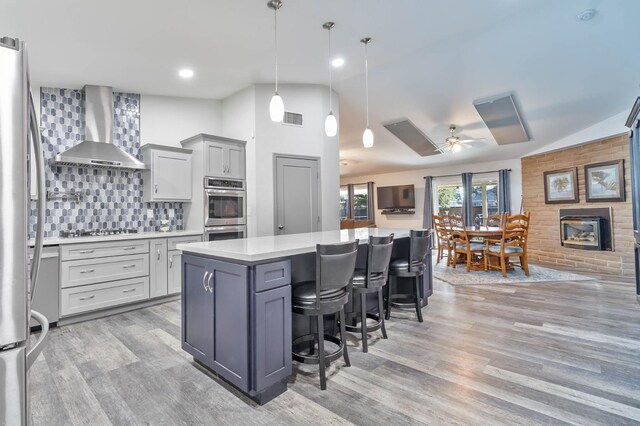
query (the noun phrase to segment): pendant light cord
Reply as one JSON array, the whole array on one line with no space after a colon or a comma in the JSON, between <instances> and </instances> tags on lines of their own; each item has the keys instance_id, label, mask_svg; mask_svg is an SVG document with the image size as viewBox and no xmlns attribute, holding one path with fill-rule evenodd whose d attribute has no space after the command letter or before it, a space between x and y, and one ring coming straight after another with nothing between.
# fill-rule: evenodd
<instances>
[{"instance_id":1,"label":"pendant light cord","mask_svg":"<svg viewBox=\"0 0 640 426\"><path fill-rule=\"evenodd\" d=\"M330 71L329 78L330 76L329 83L329 93L330 109L330 113L332 113L332 75L331 54L331 28L328 29L329 47L329 65Z\"/></svg>"},{"instance_id":2,"label":"pendant light cord","mask_svg":"<svg viewBox=\"0 0 640 426\"><path fill-rule=\"evenodd\" d=\"M366 97L366 127L369 128L369 96L368 75L368 43L365 43L365 75Z\"/></svg>"},{"instance_id":3,"label":"pendant light cord","mask_svg":"<svg viewBox=\"0 0 640 426\"><path fill-rule=\"evenodd\" d=\"M278 90L278 48L277 27L277 7L275 7L274 10L274 24L275 32L274 30L275 58L275 91L277 94Z\"/></svg>"}]
</instances>

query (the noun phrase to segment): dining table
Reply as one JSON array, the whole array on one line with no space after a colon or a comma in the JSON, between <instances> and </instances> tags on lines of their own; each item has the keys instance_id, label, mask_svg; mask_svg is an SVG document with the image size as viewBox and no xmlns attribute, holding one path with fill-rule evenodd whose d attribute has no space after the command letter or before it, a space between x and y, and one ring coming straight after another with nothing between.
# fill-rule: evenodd
<instances>
[{"instance_id":1,"label":"dining table","mask_svg":"<svg viewBox=\"0 0 640 426\"><path fill-rule=\"evenodd\" d=\"M471 239L476 239L483 238L481 239L501 240L503 233L503 228L499 227L489 226L482 226L478 227L474 226L466 226L465 229L467 237ZM472 271L484 271L484 265L483 261L474 261L472 265ZM495 262L495 258L490 257L490 262ZM507 265L508 269L512 269L511 265ZM460 262L466 262L463 257ZM455 234L455 228L454 231Z\"/></svg>"}]
</instances>

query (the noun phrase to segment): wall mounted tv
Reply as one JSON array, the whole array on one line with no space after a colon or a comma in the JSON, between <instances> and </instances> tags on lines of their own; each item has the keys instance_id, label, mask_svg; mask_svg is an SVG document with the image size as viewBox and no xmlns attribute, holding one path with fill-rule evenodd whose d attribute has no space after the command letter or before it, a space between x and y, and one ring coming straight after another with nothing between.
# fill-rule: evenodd
<instances>
[{"instance_id":1,"label":"wall mounted tv","mask_svg":"<svg viewBox=\"0 0 640 426\"><path fill-rule=\"evenodd\" d=\"M399 186L377 187L377 203L379 209L388 210L406 210L415 208L415 194L414 185L399 185Z\"/></svg>"}]
</instances>

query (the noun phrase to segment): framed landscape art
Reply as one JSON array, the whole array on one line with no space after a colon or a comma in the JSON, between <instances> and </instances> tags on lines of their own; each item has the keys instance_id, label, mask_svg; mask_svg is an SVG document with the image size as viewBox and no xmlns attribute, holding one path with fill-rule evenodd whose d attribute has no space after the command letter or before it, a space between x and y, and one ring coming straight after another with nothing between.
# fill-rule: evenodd
<instances>
[{"instance_id":1,"label":"framed landscape art","mask_svg":"<svg viewBox=\"0 0 640 426\"><path fill-rule=\"evenodd\" d=\"M548 204L573 203L579 203L577 169L578 168L568 168L559 170L544 172L545 203Z\"/></svg>"},{"instance_id":2,"label":"framed landscape art","mask_svg":"<svg viewBox=\"0 0 640 426\"><path fill-rule=\"evenodd\" d=\"M591 164L584 166L585 180L585 193L587 202L618 202L625 201L624 163L623 159L618 160Z\"/></svg>"}]
</instances>

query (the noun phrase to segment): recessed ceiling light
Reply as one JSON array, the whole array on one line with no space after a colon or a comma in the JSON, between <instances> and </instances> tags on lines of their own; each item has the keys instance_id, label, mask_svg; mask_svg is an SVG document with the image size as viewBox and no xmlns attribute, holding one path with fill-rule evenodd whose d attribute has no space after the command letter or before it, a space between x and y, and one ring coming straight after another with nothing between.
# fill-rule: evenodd
<instances>
[{"instance_id":1,"label":"recessed ceiling light","mask_svg":"<svg viewBox=\"0 0 640 426\"><path fill-rule=\"evenodd\" d=\"M592 19L596 16L597 12L595 9L586 9L578 14L577 17L580 21L588 21Z\"/></svg>"},{"instance_id":2,"label":"recessed ceiling light","mask_svg":"<svg viewBox=\"0 0 640 426\"><path fill-rule=\"evenodd\" d=\"M343 58L334 58L331 63L333 67L337 67L335 68L341 67L343 66L345 62Z\"/></svg>"},{"instance_id":3,"label":"recessed ceiling light","mask_svg":"<svg viewBox=\"0 0 640 426\"><path fill-rule=\"evenodd\" d=\"M192 78L194 75L194 71L191 69L184 68L186 69L180 69L178 73L181 78Z\"/></svg>"}]
</instances>

